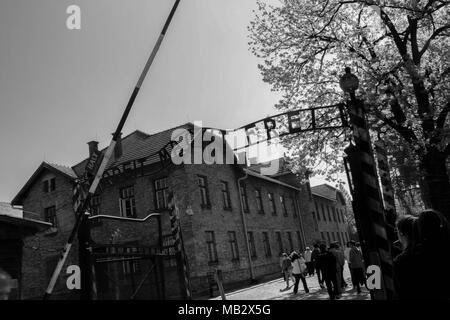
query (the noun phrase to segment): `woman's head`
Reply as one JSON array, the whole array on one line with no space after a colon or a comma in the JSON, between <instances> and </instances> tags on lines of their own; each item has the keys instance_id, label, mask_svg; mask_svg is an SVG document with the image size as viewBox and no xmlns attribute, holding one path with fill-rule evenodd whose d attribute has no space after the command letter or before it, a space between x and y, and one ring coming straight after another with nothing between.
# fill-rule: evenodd
<instances>
[{"instance_id":1,"label":"woman's head","mask_svg":"<svg viewBox=\"0 0 450 320\"><path fill-rule=\"evenodd\" d=\"M398 233L399 241L401 242L403 249L405 249L411 245L413 241L414 234L415 222L417 219L416 217L409 215L404 215L406 216L402 216L398 219L396 224Z\"/></svg>"},{"instance_id":2,"label":"woman's head","mask_svg":"<svg viewBox=\"0 0 450 320\"><path fill-rule=\"evenodd\" d=\"M448 222L442 214L436 211L432 210L425 210L419 214L416 224L417 226L417 235L415 240L417 243L429 248L444 247L448 248L449 243L450 239L450 227Z\"/></svg>"}]
</instances>

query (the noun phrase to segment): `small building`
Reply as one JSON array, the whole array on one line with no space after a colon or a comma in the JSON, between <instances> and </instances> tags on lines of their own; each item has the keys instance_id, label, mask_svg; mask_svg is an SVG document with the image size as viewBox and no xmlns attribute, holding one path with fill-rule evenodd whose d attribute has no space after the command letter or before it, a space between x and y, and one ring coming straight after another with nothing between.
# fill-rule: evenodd
<instances>
[{"instance_id":1,"label":"small building","mask_svg":"<svg viewBox=\"0 0 450 320\"><path fill-rule=\"evenodd\" d=\"M24 239L48 228L50 224L43 221L27 218L23 218L21 210L14 208L8 203L0 202L0 268L7 272L12 278L14 283L14 287L10 294L9 299L14 300L21 299L24 293L23 291L26 286L26 281L24 281L22 274L22 267L23 263L22 258L22 254L25 249L24 246Z\"/></svg>"},{"instance_id":2,"label":"small building","mask_svg":"<svg viewBox=\"0 0 450 320\"><path fill-rule=\"evenodd\" d=\"M313 214L315 229L320 235L320 239L328 245L333 242L339 242L343 247L350 240L349 233L349 227L346 219L347 213L347 206L345 198L341 191L327 184L322 184L311 187L314 200L314 206L315 210Z\"/></svg>"},{"instance_id":3,"label":"small building","mask_svg":"<svg viewBox=\"0 0 450 320\"><path fill-rule=\"evenodd\" d=\"M211 274L218 269L222 271L225 290L264 277L276 277L280 275L279 257L281 253L302 250L321 235L314 229L313 210L313 197L308 183L301 183L294 174L284 171L272 176L263 175L258 169L239 164L187 164L162 166L157 151L170 144L172 132L176 129L193 130L193 124L187 124L150 135L137 130L117 141L114 155L107 166L97 191L90 204L90 233L93 251L126 248L130 260L99 259L94 263L95 287L98 298L129 299L134 296L141 299L182 298L178 285L181 280L176 268L176 261L169 256L163 258L150 255L141 261L132 255L143 248L154 248L172 242L168 206L168 194L174 192L178 210L184 248L186 253L191 287L194 298L208 296L211 288ZM26 240L26 248L23 253L22 275L28 285L24 290L24 299L42 296L61 250L75 222L72 199L75 180L83 176L88 158L69 168L43 162L12 202L15 206L23 206L24 216L42 219L51 224L52 228ZM66 299L77 298L76 289L68 293L63 272L55 288L55 296ZM79 263L76 240L66 265ZM95 152L105 153L106 149L99 150L97 141L88 142L90 155Z\"/></svg>"}]
</instances>

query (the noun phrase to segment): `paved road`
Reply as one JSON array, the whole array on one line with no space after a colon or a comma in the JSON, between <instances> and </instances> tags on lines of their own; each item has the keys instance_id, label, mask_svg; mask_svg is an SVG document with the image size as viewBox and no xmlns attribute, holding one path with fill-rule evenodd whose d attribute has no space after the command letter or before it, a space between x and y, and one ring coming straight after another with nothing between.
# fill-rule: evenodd
<instances>
[{"instance_id":1,"label":"paved road","mask_svg":"<svg viewBox=\"0 0 450 320\"><path fill-rule=\"evenodd\" d=\"M250 287L226 293L227 300L328 300L329 297L326 289L321 289L316 276L308 277L306 279L310 293L306 294L303 289L302 283L300 281L298 293L294 296L293 291L293 285L287 290L283 290L285 287L285 282L281 277L275 280L270 281L251 286ZM361 294L357 294L356 291L352 291L352 287L350 279L350 274L347 266L345 266L344 273L344 278L349 285L342 294L341 300L370 300L370 296L367 290L364 287ZM213 300L221 300L220 296L212 299Z\"/></svg>"}]
</instances>

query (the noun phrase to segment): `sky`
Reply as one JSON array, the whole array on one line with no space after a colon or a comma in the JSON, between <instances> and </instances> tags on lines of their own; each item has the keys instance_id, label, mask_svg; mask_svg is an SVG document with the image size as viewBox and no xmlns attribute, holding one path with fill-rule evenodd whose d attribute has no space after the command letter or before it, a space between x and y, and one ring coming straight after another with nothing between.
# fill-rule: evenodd
<instances>
[{"instance_id":1,"label":"sky","mask_svg":"<svg viewBox=\"0 0 450 320\"><path fill-rule=\"evenodd\" d=\"M169 0L0 0L0 201L11 201L42 161L71 166L88 156L87 141L98 140L100 149L108 145L126 104L174 2ZM258 59L249 52L247 27L256 8L256 0L181 0L166 36L143 84L123 131L123 136L137 129L152 134L187 122L202 121L204 126L227 129L236 128L276 113L274 105L280 97L263 80L257 67ZM68 30L66 8L71 5L78 5L81 10L81 30Z\"/></svg>"}]
</instances>

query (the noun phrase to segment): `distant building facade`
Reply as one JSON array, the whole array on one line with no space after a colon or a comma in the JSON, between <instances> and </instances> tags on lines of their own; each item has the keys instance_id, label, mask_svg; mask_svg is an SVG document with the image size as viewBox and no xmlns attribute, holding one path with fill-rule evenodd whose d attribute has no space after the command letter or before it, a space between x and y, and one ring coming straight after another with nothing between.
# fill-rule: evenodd
<instances>
[{"instance_id":1,"label":"distant building facade","mask_svg":"<svg viewBox=\"0 0 450 320\"><path fill-rule=\"evenodd\" d=\"M184 247L186 252L191 286L194 297L207 295L211 285L209 275L217 269L222 271L225 289L250 280L268 276L279 276L279 257L282 252L300 251L320 237L320 229L315 228L313 195L309 183L301 184L295 175L286 170L271 177L261 175L257 169L237 164L218 165L196 164L161 167L158 156L148 158L169 142L173 129L149 135L137 130L119 141L113 158L108 165L97 192L91 202L90 213L91 235L93 246L125 244L129 246L158 246L159 232L170 242L170 222L167 208L169 192L173 192L176 198ZM75 216L72 205L73 188L76 179L82 176L87 159L70 168L46 163L42 164L12 201L14 205L23 207L24 216L47 221L54 227L26 239L23 253L22 276L27 285L24 289L24 298L34 298L42 296L60 252L74 224ZM161 269L151 256L147 263L142 261L124 261L107 264L96 264L96 285L99 297L129 299L142 280L145 284L143 291L153 290L153 294L139 296L143 298L161 298L161 288L165 288L164 298L180 298L180 292L176 290L178 281L175 262L170 258L165 258ZM63 272L55 289L55 297L77 299L77 290L69 292L64 284L67 276ZM78 250L76 240L66 265L78 264ZM89 154L98 149L98 142L89 142ZM154 266L156 277L146 277L148 272ZM182 128L192 129L192 124L185 124ZM159 214L161 221L153 218L155 213Z\"/></svg>"},{"instance_id":2,"label":"distant building facade","mask_svg":"<svg viewBox=\"0 0 450 320\"><path fill-rule=\"evenodd\" d=\"M314 209L313 217L315 229L320 235L320 240L328 244L335 242L339 242L343 247L350 240L349 227L346 221L347 207L345 198L341 191L327 184L322 184L312 187L312 193L314 200Z\"/></svg>"}]
</instances>

